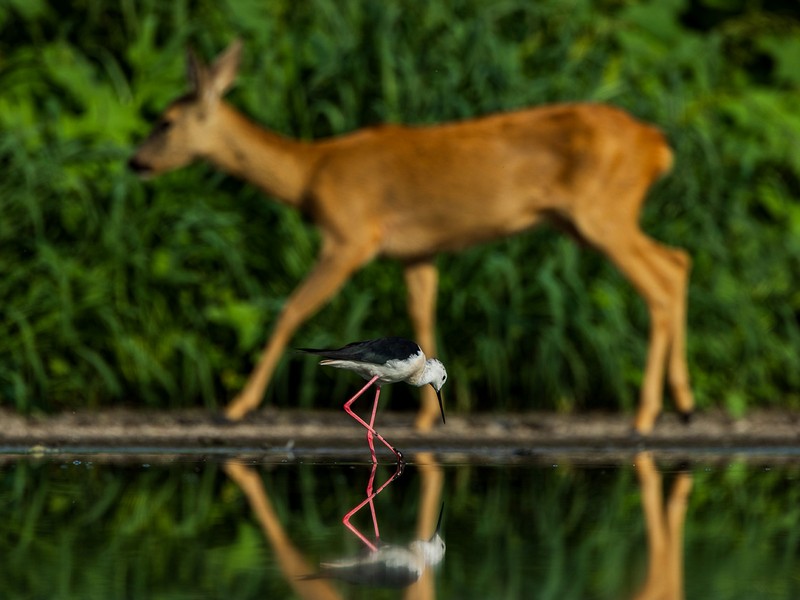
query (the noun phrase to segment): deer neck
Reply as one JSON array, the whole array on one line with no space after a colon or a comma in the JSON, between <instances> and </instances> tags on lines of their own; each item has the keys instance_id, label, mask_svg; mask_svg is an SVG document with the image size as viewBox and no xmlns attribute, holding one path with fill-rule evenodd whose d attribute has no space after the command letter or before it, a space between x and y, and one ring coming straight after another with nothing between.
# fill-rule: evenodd
<instances>
[{"instance_id":1,"label":"deer neck","mask_svg":"<svg viewBox=\"0 0 800 600\"><path fill-rule=\"evenodd\" d=\"M289 205L296 206L300 204L309 176L313 161L313 145L281 136L256 124L225 103L220 103L218 110L218 136L209 146L205 157L223 171L254 184L265 192Z\"/></svg>"}]
</instances>

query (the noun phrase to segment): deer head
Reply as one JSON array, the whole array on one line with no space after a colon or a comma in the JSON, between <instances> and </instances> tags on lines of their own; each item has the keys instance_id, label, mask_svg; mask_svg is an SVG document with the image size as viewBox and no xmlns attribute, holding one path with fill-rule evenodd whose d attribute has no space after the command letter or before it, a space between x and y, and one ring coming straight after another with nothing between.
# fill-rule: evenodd
<instances>
[{"instance_id":1,"label":"deer head","mask_svg":"<svg viewBox=\"0 0 800 600\"><path fill-rule=\"evenodd\" d=\"M129 167L141 177L154 176L164 172L182 167L197 159L205 157L218 136L217 110L222 97L234 82L238 69L242 45L240 40L236 40L209 66L202 64L191 49L187 53L187 75L191 91L171 102L161 115L153 129L128 162Z\"/></svg>"}]
</instances>

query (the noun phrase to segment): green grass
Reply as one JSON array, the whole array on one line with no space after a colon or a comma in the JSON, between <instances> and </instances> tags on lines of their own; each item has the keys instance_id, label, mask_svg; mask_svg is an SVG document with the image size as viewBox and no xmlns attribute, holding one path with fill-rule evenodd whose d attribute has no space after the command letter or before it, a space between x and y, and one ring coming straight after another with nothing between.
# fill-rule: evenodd
<instances>
[{"instance_id":1,"label":"green grass","mask_svg":"<svg viewBox=\"0 0 800 600\"><path fill-rule=\"evenodd\" d=\"M378 122L430 123L545 102L591 100L614 103L663 128L676 151L676 170L651 193L642 219L645 230L659 240L686 248L695 259L690 293L689 356L691 373L700 406L721 405L738 414L752 406L800 406L800 295L794 281L800 270L800 89L800 13L734 3L727 8L677 2L544 2L460 0L418 3L407 9L381 2L131 2L97 5L77 0L57 3L10 2L0 8L0 244L0 398L22 412L137 402L152 406L220 406L240 389L287 295L314 263L317 235L299 218L246 185L198 165L144 184L125 171L124 162L161 108L184 90L184 47L190 43L209 59L239 35L246 42L241 74L230 100L258 121L287 135L318 139ZM643 303L607 260L545 230L440 258L439 342L453 382L447 400L460 410L554 408L564 410L635 407L645 355L648 322ZM299 330L293 345L335 344L375 335L408 334L399 267L381 260L359 273L331 303ZM277 369L267 402L283 406L319 406L353 381L325 374L290 353ZM394 394L413 398L414 392L398 388Z\"/></svg>"}]
</instances>

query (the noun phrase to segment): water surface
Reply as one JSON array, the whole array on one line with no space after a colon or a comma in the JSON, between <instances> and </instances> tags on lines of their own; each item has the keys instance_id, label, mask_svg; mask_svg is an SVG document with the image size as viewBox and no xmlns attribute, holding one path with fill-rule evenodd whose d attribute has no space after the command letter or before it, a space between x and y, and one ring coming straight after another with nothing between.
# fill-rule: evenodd
<instances>
[{"instance_id":1,"label":"water surface","mask_svg":"<svg viewBox=\"0 0 800 600\"><path fill-rule=\"evenodd\" d=\"M390 462L373 470L366 461L267 456L84 454L31 456L10 454L0 457L2 522L1 598L160 599L229 598L451 598L632 599L637 598L800 599L800 463L795 455L781 458L751 453L744 455L674 457L641 453L622 456L483 456L417 454L399 475ZM362 566L387 548L392 561L421 558L415 540L427 543L434 536L439 515L446 552L430 561L418 560L404 571L396 565ZM334 577L307 578L320 572L320 564L349 560L349 570L323 572ZM366 587L338 579L367 577L371 586L392 583L394 588ZM343 516L360 506L350 519L351 529L342 524ZM385 572L395 577L389 583L374 574Z\"/></svg>"}]
</instances>

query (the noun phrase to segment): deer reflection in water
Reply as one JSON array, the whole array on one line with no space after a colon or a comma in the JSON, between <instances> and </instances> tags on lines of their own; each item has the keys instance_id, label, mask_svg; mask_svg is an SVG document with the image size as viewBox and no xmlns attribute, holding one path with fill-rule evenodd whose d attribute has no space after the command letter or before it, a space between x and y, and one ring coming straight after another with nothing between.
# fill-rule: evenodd
<instances>
[{"instance_id":1,"label":"deer reflection in water","mask_svg":"<svg viewBox=\"0 0 800 600\"><path fill-rule=\"evenodd\" d=\"M397 472L373 492L376 464L368 481L366 499L345 515L343 521L359 538L366 547L364 554L347 562L333 561L318 572L293 544L273 508L261 478L255 469L230 461L225 467L226 472L243 491L273 551L280 569L297 597L309 600L340 600L342 596L328 579L337 577L352 581L346 567L363 568L355 563L380 560L382 550L390 549L397 554L414 554L413 546L391 546L381 542L373 499L399 476ZM687 472L677 473L665 498L663 476L650 452L636 454L635 467L640 487L642 508L646 527L648 563L644 583L630 598L634 600L682 600L684 596L683 567L683 533L689 497L692 489L692 475ZM419 509L416 531L417 543L428 544L436 541L439 524L443 478L442 470L430 454L414 456L421 476ZM424 568L419 579L403 591L406 599L432 600L435 596L432 568ZM349 523L350 519L368 504L373 515L374 543Z\"/></svg>"},{"instance_id":2,"label":"deer reflection in water","mask_svg":"<svg viewBox=\"0 0 800 600\"><path fill-rule=\"evenodd\" d=\"M366 498L343 516L343 524L358 537L365 547L364 552L355 557L333 560L321 565L317 572L291 541L272 506L261 478L255 470L240 463L230 462L225 464L225 471L244 493L276 557L279 568L296 595L307 600L338 600L342 597L332 584L331 579L376 587L405 588L405 599L431 600L435 597L434 582L430 567L443 559L445 546L440 533L442 513L440 508L443 478L441 469L431 453L420 453L415 458L420 476L420 509L418 515L416 540L406 545L388 544L381 540L374 500L384 489L402 474L403 465L399 465L394 474L378 488L373 487L378 464L373 464L366 491ZM373 543L349 521L366 505L370 506L375 538Z\"/></svg>"},{"instance_id":3,"label":"deer reflection in water","mask_svg":"<svg viewBox=\"0 0 800 600\"><path fill-rule=\"evenodd\" d=\"M635 462L637 476L639 481L648 542L648 567L646 579L642 587L632 599L637 600L682 600L685 596L683 581L683 534L688 501L692 486L692 475L687 472L677 473L665 506L664 507L663 478L656 466L652 455L648 452L638 453Z\"/></svg>"}]
</instances>

